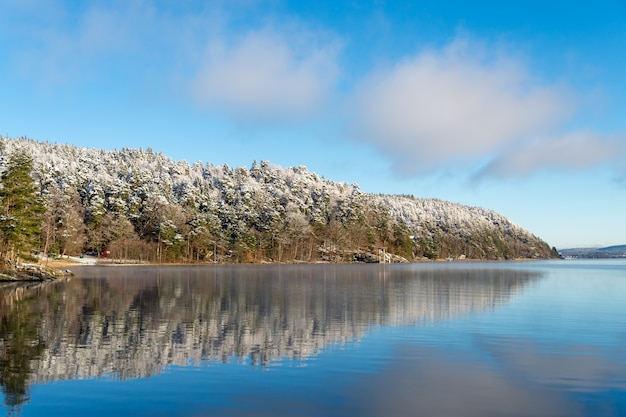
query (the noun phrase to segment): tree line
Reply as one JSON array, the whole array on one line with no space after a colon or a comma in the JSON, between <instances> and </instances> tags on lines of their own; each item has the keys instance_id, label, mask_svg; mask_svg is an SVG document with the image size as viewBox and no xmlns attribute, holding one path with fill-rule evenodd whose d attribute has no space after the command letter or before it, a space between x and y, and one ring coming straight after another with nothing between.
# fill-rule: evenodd
<instances>
[{"instance_id":1,"label":"tree line","mask_svg":"<svg viewBox=\"0 0 626 417\"><path fill-rule=\"evenodd\" d=\"M173 205L155 195L147 198L138 214L129 219L123 212L108 208L86 211L83 205L84 198L77 192L68 193L57 187L50 187L42 197L31 174L33 160L27 153L20 151L11 155L0 181L0 200L3 204L0 219L0 263L5 264L16 263L19 259L34 260L33 253L41 252L50 256L78 255L87 253L119 259L132 259L153 262L248 262L271 261L282 262L319 260L350 261L357 250L383 250L411 258L411 243L406 226L394 221L384 207L371 208L354 202L347 211L338 206L322 221L310 222L304 215L280 209L280 204L266 207L260 202L243 201L251 197L243 193L234 193L228 197L233 200L219 211L217 205L199 210L189 205ZM248 210L250 203L258 209L255 214Z\"/></svg>"},{"instance_id":2,"label":"tree line","mask_svg":"<svg viewBox=\"0 0 626 417\"><path fill-rule=\"evenodd\" d=\"M462 257L485 259L553 256L547 244L495 212L442 201L404 196L373 195L362 192L356 184L337 183L321 178L302 167L282 169L265 161L253 162L250 168L179 163L151 150L123 149L119 151L106 151L32 141L0 139L0 201L3 211L0 216L0 261L4 264L39 253L55 256L88 254L152 262L258 262L367 261L388 260L392 254L407 259Z\"/></svg>"}]
</instances>

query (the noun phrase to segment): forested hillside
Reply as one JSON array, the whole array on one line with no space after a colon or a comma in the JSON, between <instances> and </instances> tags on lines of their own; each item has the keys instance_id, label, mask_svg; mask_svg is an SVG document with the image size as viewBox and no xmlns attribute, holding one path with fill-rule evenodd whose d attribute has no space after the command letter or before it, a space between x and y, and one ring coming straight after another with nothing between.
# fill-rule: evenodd
<instances>
[{"instance_id":1,"label":"forested hillside","mask_svg":"<svg viewBox=\"0 0 626 417\"><path fill-rule=\"evenodd\" d=\"M124 149L113 151L79 148L69 145L37 142L33 140L2 138L0 142L0 173L5 172L12 155L24 153L32 158L32 175L37 186L36 194L44 202L45 212L41 216L40 252L56 255L76 255L82 253L106 254L112 258L162 262L179 261L209 262L388 261L447 258L497 259L551 257L556 256L547 244L494 211L432 199L422 199L410 196L373 195L362 192L358 186L328 181L303 167L281 168L265 161L253 162L249 168L175 161L150 149Z\"/></svg>"}]
</instances>

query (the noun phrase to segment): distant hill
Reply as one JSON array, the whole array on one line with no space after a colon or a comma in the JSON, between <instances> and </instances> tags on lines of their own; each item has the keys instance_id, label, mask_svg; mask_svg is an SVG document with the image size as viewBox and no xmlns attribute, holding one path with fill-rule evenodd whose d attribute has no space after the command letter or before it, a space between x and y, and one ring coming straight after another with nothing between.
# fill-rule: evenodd
<instances>
[{"instance_id":1,"label":"distant hill","mask_svg":"<svg viewBox=\"0 0 626 417\"><path fill-rule=\"evenodd\" d=\"M45 216L41 252L55 254L98 253L114 258L133 259L157 262L296 262L337 261L384 262L425 259L487 259L550 258L559 256L544 241L492 210L414 196L369 194L360 190L358 185L329 181L301 166L286 168L273 165L266 161L253 162L249 168L198 162L175 161L163 154L147 150L126 148L109 151L21 139L0 138L0 172L5 170L7 162L18 149L32 156L32 173L48 209Z\"/></svg>"},{"instance_id":2,"label":"distant hill","mask_svg":"<svg viewBox=\"0 0 626 417\"><path fill-rule=\"evenodd\" d=\"M618 245L614 246L600 248L575 248L559 250L559 252L563 257L582 258L626 258L626 245Z\"/></svg>"}]
</instances>

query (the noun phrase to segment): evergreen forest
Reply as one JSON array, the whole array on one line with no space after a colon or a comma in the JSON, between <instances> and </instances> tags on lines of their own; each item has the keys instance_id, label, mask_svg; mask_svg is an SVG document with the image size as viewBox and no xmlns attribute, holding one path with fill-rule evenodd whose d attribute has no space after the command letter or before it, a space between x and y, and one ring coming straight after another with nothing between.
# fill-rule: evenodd
<instances>
[{"instance_id":1,"label":"evergreen forest","mask_svg":"<svg viewBox=\"0 0 626 417\"><path fill-rule=\"evenodd\" d=\"M218 263L237 262L398 262L428 259L489 259L548 258L558 256L545 242L494 211L435 199L426 199L405 195L365 194L357 185L330 181L300 166L285 168L273 165L266 161L253 161L249 167L235 167L174 160L150 149L124 149L109 151L24 139L0 138L0 261L4 263L30 259L37 254L60 256L88 254L122 261Z\"/></svg>"}]
</instances>

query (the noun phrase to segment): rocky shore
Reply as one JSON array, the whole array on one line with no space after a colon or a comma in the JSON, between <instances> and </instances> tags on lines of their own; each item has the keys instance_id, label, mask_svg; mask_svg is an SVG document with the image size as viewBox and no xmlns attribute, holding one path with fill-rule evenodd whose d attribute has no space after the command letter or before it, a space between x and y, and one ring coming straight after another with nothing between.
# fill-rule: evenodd
<instances>
[{"instance_id":1,"label":"rocky shore","mask_svg":"<svg viewBox=\"0 0 626 417\"><path fill-rule=\"evenodd\" d=\"M5 267L0 270L0 281L8 282L23 281L34 281L38 282L47 281L51 281L61 277L71 276L73 274L70 270L54 268L38 264L21 264L14 267Z\"/></svg>"}]
</instances>

